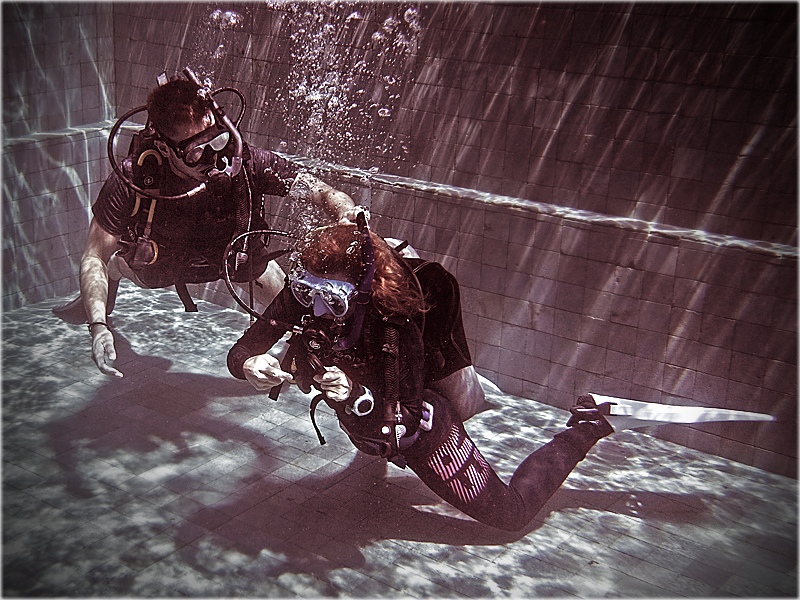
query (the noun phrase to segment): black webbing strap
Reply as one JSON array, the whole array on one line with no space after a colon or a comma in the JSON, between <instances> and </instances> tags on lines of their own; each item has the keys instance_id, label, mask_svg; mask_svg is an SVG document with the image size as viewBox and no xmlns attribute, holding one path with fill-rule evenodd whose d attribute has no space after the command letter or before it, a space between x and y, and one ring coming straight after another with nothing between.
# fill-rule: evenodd
<instances>
[{"instance_id":1,"label":"black webbing strap","mask_svg":"<svg viewBox=\"0 0 800 600\"><path fill-rule=\"evenodd\" d=\"M325 400L324 394L318 394L311 402L309 411L311 420L321 446L322 445L326 445L326 441L323 436L316 422L315 417L315 411L318 405L321 401Z\"/></svg>"},{"instance_id":2,"label":"black webbing strap","mask_svg":"<svg viewBox=\"0 0 800 600\"><path fill-rule=\"evenodd\" d=\"M176 282L175 287L176 291L184 306L186 312L198 312L198 309L196 305L193 301L190 295L185 282Z\"/></svg>"}]
</instances>

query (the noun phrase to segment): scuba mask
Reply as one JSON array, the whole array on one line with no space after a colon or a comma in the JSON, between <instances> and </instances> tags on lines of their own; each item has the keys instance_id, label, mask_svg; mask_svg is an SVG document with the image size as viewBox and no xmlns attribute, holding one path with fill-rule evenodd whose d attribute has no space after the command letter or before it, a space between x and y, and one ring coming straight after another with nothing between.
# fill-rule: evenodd
<instances>
[{"instance_id":1,"label":"scuba mask","mask_svg":"<svg viewBox=\"0 0 800 600\"><path fill-rule=\"evenodd\" d=\"M216 163L216 155L227 147L232 136L225 127L220 127L216 123L208 128L176 144L164 136L161 137L175 153L177 157L188 166L193 168L201 164L212 165Z\"/></svg>"},{"instance_id":2,"label":"scuba mask","mask_svg":"<svg viewBox=\"0 0 800 600\"><path fill-rule=\"evenodd\" d=\"M349 282L333 279L319 278L304 270L299 263L289 275L289 286L294 296L300 304L306 307L314 307L314 315L318 317L326 313L330 314L337 318L343 318L347 313L350 306L350 301L354 295L356 290L355 286Z\"/></svg>"},{"instance_id":3,"label":"scuba mask","mask_svg":"<svg viewBox=\"0 0 800 600\"><path fill-rule=\"evenodd\" d=\"M341 280L319 278L307 272L300 261L300 253L295 253L292 257L292 267L288 276L289 286L294 296L300 304L308 308L312 307L316 318L328 313L334 317L333 322L338 325L345 325L344 329L335 335L332 350L337 351L346 350L354 346L360 337L366 314L370 302L375 271L375 263L374 250L364 212L357 213L356 221L358 228L357 234L361 241L361 251L363 270L357 286Z\"/></svg>"}]
</instances>

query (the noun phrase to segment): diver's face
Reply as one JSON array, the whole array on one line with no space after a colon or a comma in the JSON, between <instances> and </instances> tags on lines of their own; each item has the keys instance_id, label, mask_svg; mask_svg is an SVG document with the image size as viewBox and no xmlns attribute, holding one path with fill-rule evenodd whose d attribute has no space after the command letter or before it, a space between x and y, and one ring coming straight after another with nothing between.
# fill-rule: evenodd
<instances>
[{"instance_id":1,"label":"diver's face","mask_svg":"<svg viewBox=\"0 0 800 600\"><path fill-rule=\"evenodd\" d=\"M352 313L354 302L356 285L345 273L317 274L309 270L298 276L297 272L290 275L290 287L296 299L306 307L313 307L314 316L331 319L345 319Z\"/></svg>"},{"instance_id":2,"label":"diver's face","mask_svg":"<svg viewBox=\"0 0 800 600\"><path fill-rule=\"evenodd\" d=\"M180 146L181 142L199 134L213 125L215 121L212 114L208 113L200 123L181 123L174 126L172 135L169 137L171 145L159 140L156 141L160 151L167 158L173 172L183 179L201 182L208 180L208 171L215 166L216 158L216 153L208 153L208 160L202 160L191 166L179 157L172 146Z\"/></svg>"},{"instance_id":3,"label":"diver's face","mask_svg":"<svg viewBox=\"0 0 800 600\"><path fill-rule=\"evenodd\" d=\"M173 134L170 139L173 143L177 145L184 140L196 135L213 125L214 121L212 114L208 114L200 123L187 123L179 124L174 127Z\"/></svg>"}]
</instances>

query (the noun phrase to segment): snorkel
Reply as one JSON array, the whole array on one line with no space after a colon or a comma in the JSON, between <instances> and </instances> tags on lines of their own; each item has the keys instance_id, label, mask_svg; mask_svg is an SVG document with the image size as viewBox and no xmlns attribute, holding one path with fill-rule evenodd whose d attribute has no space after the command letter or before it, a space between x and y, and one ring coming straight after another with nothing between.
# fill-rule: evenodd
<instances>
[{"instance_id":1,"label":"snorkel","mask_svg":"<svg viewBox=\"0 0 800 600\"><path fill-rule=\"evenodd\" d=\"M355 306L353 314L350 320L348 332L334 344L333 349L338 351L351 348L359 339L363 326L364 320L371 296L371 292L375 271L374 249L364 212L360 211L356 218L356 222L362 242L362 256L363 270L361 279L356 289Z\"/></svg>"}]
</instances>

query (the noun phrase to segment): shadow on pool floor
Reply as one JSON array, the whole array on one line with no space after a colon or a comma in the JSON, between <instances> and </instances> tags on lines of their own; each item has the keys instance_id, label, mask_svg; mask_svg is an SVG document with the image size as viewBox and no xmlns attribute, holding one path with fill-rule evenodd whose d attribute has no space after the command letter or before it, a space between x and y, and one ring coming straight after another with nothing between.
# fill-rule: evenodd
<instances>
[{"instance_id":1,"label":"shadow on pool floor","mask_svg":"<svg viewBox=\"0 0 800 600\"><path fill-rule=\"evenodd\" d=\"M228 375L224 356L249 323L246 315L199 300L199 313L185 313L174 291L144 291L123 283L113 319L123 380L106 377L92 363L87 328L61 322L50 310L70 298L41 302L3 314L3 592L6 596L251 597L552 597L797 596L796 481L633 432L621 432L599 442L525 531L509 534L476 523L440 501L411 473L355 451L327 409L317 411L327 444L320 447L308 417L309 397L291 388L275 402ZM467 422L469 433L498 472L507 478L526 455L562 429L568 413L533 400L487 391L491 408Z\"/></svg>"}]
</instances>

